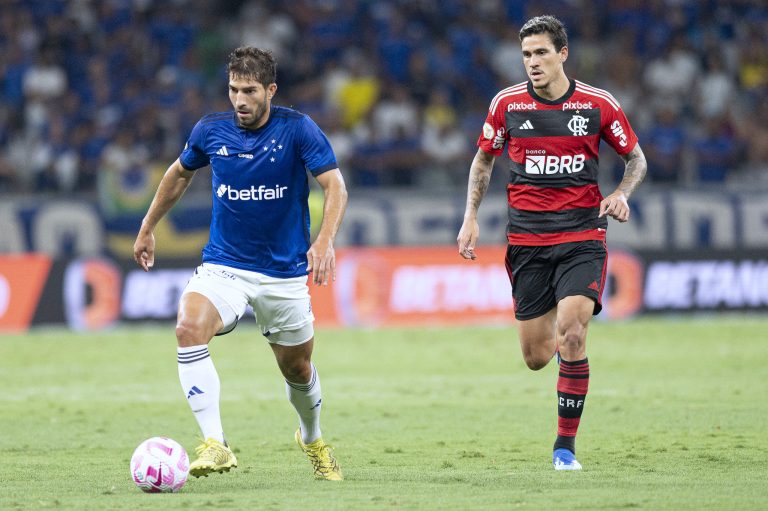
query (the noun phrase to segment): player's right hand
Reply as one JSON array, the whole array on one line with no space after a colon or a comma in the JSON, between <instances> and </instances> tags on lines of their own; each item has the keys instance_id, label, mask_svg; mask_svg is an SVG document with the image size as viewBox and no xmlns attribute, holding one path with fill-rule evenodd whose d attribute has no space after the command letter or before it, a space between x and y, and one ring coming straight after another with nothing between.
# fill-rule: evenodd
<instances>
[{"instance_id":1,"label":"player's right hand","mask_svg":"<svg viewBox=\"0 0 768 511\"><path fill-rule=\"evenodd\" d=\"M154 266L154 259L155 239L153 233L142 233L140 232L134 244L133 251L134 259L139 266L145 271L149 271Z\"/></svg>"},{"instance_id":2,"label":"player's right hand","mask_svg":"<svg viewBox=\"0 0 768 511\"><path fill-rule=\"evenodd\" d=\"M458 235L457 240L459 254L465 259L473 260L477 258L474 249L479 236L479 227L477 222L474 218L470 220L465 220Z\"/></svg>"}]
</instances>

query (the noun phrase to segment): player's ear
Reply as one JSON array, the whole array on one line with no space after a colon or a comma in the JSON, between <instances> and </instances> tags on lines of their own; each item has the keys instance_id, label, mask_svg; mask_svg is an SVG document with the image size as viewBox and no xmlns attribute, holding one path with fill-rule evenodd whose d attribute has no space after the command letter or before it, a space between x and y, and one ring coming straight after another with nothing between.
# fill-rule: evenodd
<instances>
[{"instance_id":1,"label":"player's ear","mask_svg":"<svg viewBox=\"0 0 768 511\"><path fill-rule=\"evenodd\" d=\"M560 57L561 63L563 63L567 60L568 56L568 48L569 47L565 46L560 50Z\"/></svg>"},{"instance_id":2,"label":"player's ear","mask_svg":"<svg viewBox=\"0 0 768 511\"><path fill-rule=\"evenodd\" d=\"M275 95L277 88L277 84L275 83L271 83L267 88L267 93L268 99L270 99Z\"/></svg>"}]
</instances>

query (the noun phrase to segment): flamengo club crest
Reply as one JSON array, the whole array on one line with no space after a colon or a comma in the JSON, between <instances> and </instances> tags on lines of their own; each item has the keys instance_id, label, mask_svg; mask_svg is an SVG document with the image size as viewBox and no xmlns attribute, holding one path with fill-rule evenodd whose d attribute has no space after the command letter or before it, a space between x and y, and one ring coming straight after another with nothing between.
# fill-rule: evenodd
<instances>
[{"instance_id":1,"label":"flamengo club crest","mask_svg":"<svg viewBox=\"0 0 768 511\"><path fill-rule=\"evenodd\" d=\"M574 136L580 136L587 135L586 127L589 119L579 115L574 114L567 126Z\"/></svg>"}]
</instances>

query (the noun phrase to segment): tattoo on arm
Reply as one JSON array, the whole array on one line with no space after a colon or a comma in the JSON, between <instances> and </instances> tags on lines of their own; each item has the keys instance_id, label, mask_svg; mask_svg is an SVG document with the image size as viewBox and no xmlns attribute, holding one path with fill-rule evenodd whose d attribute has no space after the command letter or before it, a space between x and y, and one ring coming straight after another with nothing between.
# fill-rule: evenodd
<instances>
[{"instance_id":1,"label":"tattoo on arm","mask_svg":"<svg viewBox=\"0 0 768 511\"><path fill-rule=\"evenodd\" d=\"M477 212L481 202L488 188L495 158L479 150L474 159L471 166L468 186L467 203L467 211Z\"/></svg>"},{"instance_id":2,"label":"tattoo on arm","mask_svg":"<svg viewBox=\"0 0 768 511\"><path fill-rule=\"evenodd\" d=\"M642 150L638 143L632 151L622 157L626 164L624 174L618 188L627 198L634 192L637 187L643 180L647 171L647 162Z\"/></svg>"}]
</instances>

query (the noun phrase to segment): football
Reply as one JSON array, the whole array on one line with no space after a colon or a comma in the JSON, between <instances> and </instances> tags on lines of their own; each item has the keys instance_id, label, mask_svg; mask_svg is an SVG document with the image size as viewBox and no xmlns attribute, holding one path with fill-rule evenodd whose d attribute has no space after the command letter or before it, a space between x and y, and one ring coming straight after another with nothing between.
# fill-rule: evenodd
<instances>
[{"instance_id":1,"label":"football","mask_svg":"<svg viewBox=\"0 0 768 511\"><path fill-rule=\"evenodd\" d=\"M130 469L133 482L143 491L149 493L159 493L178 492L188 480L189 464L188 456L184 448L174 440L164 437L153 437L143 441L135 450L130 461Z\"/></svg>"}]
</instances>

